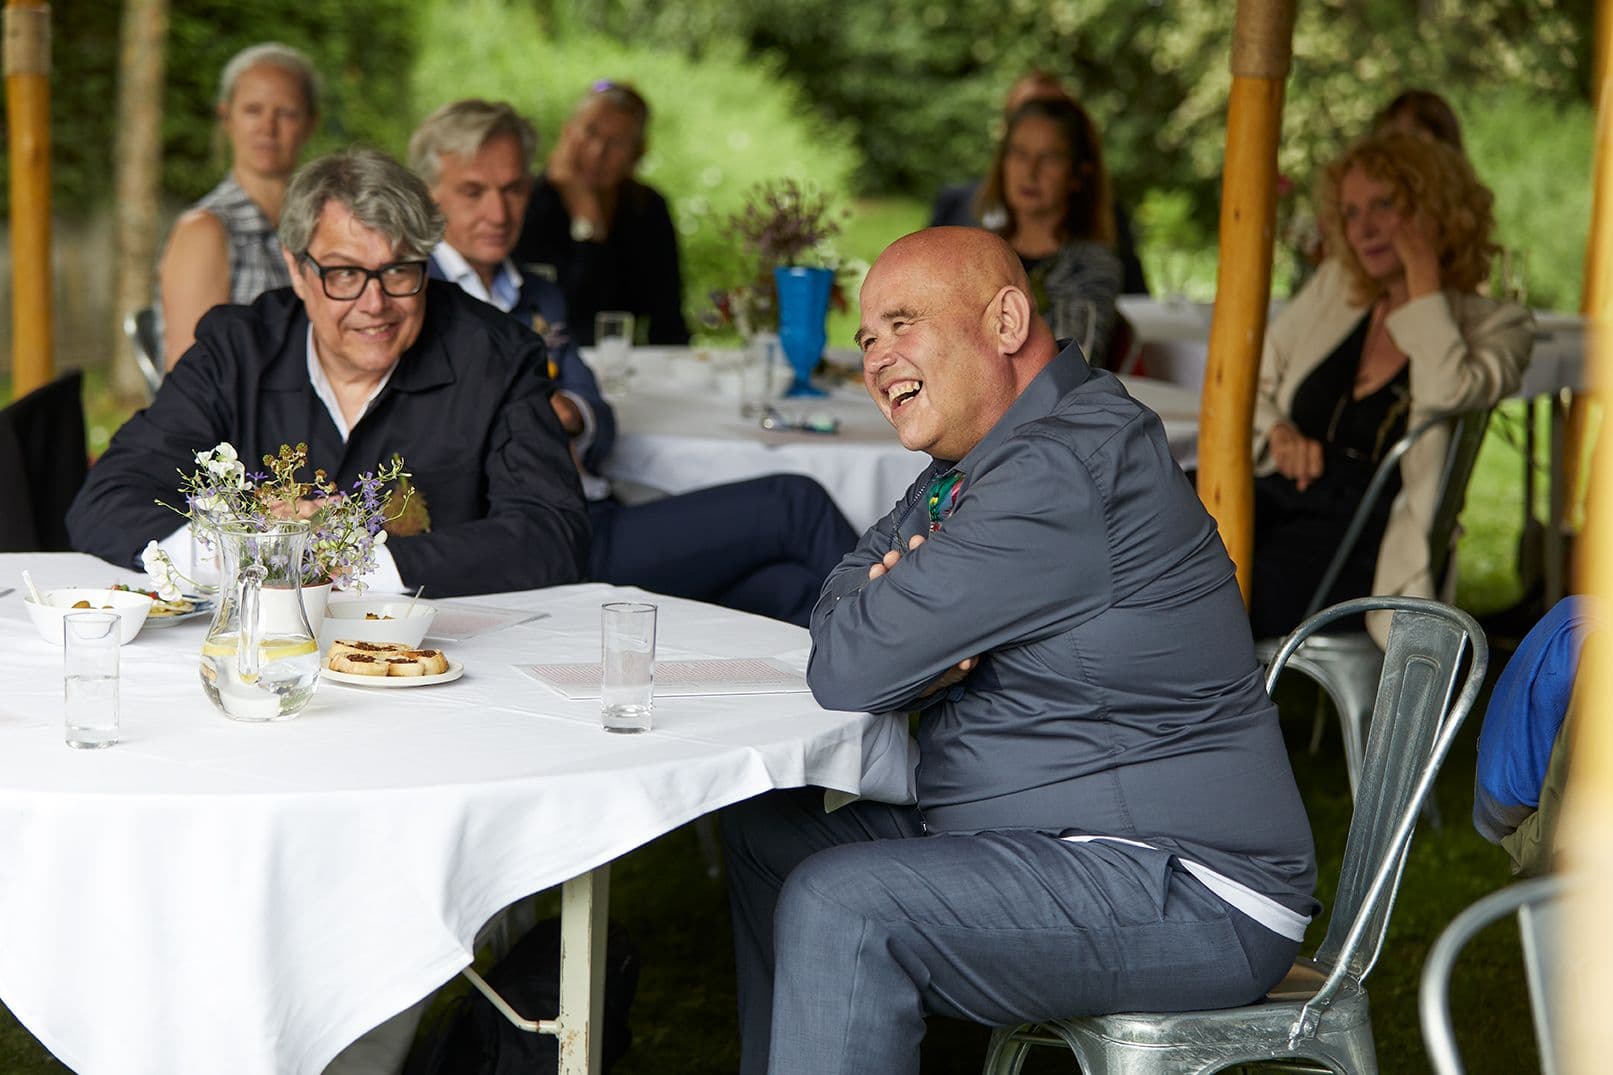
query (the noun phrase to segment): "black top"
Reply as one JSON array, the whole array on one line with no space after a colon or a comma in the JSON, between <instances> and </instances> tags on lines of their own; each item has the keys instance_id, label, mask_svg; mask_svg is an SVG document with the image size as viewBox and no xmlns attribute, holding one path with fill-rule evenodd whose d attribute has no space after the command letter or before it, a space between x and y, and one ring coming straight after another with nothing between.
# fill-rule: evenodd
<instances>
[{"instance_id":1,"label":"black top","mask_svg":"<svg viewBox=\"0 0 1613 1075\"><path fill-rule=\"evenodd\" d=\"M1324 453L1324 477L1330 473L1347 487L1364 490L1384 453L1405 432L1410 404L1409 363L1386 384L1359 400L1354 397L1354 386L1370 327L1369 314L1297 388L1291 407L1291 420L1304 436L1322 442ZM1386 507L1393 495L1391 491L1379 502Z\"/></svg>"},{"instance_id":2,"label":"black top","mask_svg":"<svg viewBox=\"0 0 1613 1075\"><path fill-rule=\"evenodd\" d=\"M577 242L571 238L571 220L559 191L544 177L538 178L527 208L522 233L512 255L518 266L548 266L563 290L571 318L569 333L582 346L594 344L596 312L626 310L648 325L635 328L638 338L651 344L682 345L689 342L689 332L682 313L682 284L676 235L665 198L652 188L632 180L623 185L606 241Z\"/></svg>"}]
</instances>

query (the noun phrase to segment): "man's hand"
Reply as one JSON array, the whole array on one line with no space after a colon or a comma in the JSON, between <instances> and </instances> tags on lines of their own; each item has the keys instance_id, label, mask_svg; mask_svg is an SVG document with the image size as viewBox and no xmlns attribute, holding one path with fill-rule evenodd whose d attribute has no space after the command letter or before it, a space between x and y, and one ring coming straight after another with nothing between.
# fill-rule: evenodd
<instances>
[{"instance_id":1,"label":"man's hand","mask_svg":"<svg viewBox=\"0 0 1613 1075\"><path fill-rule=\"evenodd\" d=\"M900 561L902 551L893 549L885 554L881 561L870 566L868 576L870 581L882 577ZM925 539L923 534L915 534L908 543L908 550L912 551L921 545Z\"/></svg>"},{"instance_id":2,"label":"man's hand","mask_svg":"<svg viewBox=\"0 0 1613 1075\"><path fill-rule=\"evenodd\" d=\"M963 660L934 679L920 691L918 697L928 697L961 681L978 665L980 659L978 655ZM870 581L884 576L900 562L902 551L893 549L885 554L881 561L870 566L868 576ZM925 542L924 534L916 534L909 540L907 548L911 552Z\"/></svg>"},{"instance_id":3,"label":"man's hand","mask_svg":"<svg viewBox=\"0 0 1613 1075\"><path fill-rule=\"evenodd\" d=\"M584 430L584 422L581 412L572 400L560 392L555 392L550 399L551 405L566 435L572 438L579 436Z\"/></svg>"},{"instance_id":4,"label":"man's hand","mask_svg":"<svg viewBox=\"0 0 1613 1075\"><path fill-rule=\"evenodd\" d=\"M1299 491L1303 492L1313 482L1321 477L1324 468L1322 444L1303 435L1289 422L1280 422L1272 428L1268 438L1268 446L1278 473L1294 481Z\"/></svg>"}]
</instances>

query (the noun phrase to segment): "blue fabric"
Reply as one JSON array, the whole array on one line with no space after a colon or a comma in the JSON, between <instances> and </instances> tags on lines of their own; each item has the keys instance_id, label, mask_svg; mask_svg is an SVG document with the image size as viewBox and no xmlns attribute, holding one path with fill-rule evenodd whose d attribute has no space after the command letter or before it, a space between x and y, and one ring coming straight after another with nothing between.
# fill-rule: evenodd
<instances>
[{"instance_id":1,"label":"blue fabric","mask_svg":"<svg viewBox=\"0 0 1613 1075\"><path fill-rule=\"evenodd\" d=\"M826 815L819 790L798 789L761 796L725 811L724 818L739 973L743 1075L916 1074L925 1015L941 1015L995 1025L1081 1013L1226 1007L1255 1001L1287 971L1298 947L1226 906L1163 851L1107 842L1073 843L1027 829L925 836L917 809L861 801Z\"/></svg>"},{"instance_id":2,"label":"blue fabric","mask_svg":"<svg viewBox=\"0 0 1613 1075\"><path fill-rule=\"evenodd\" d=\"M1498 842L1537 806L1554 744L1567 713L1584 636L1596 623L1583 597L1564 597L1529 631L1499 677L1485 713L1478 749L1474 817L1475 827L1492 842Z\"/></svg>"},{"instance_id":3,"label":"blue fabric","mask_svg":"<svg viewBox=\"0 0 1613 1075\"><path fill-rule=\"evenodd\" d=\"M631 506L609 499L589 503L593 534L588 573L595 579L713 603L805 626L825 577L856 540L855 533L820 485L801 475L774 475L711 487Z\"/></svg>"}]
</instances>

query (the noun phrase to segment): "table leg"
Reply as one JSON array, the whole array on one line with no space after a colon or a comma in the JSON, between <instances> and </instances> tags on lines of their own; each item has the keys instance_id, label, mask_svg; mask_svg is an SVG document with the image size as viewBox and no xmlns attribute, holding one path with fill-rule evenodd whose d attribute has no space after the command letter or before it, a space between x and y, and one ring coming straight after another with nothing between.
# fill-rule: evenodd
<instances>
[{"instance_id":1,"label":"table leg","mask_svg":"<svg viewBox=\"0 0 1613 1075\"><path fill-rule=\"evenodd\" d=\"M472 967L461 972L514 1026L527 1032L553 1034L558 1040L558 1075L600 1075L603 1028L603 1010L610 867L608 863L564 883L562 893L559 1011L554 1020L529 1020L513 1009Z\"/></svg>"},{"instance_id":2,"label":"table leg","mask_svg":"<svg viewBox=\"0 0 1613 1075\"><path fill-rule=\"evenodd\" d=\"M603 1008L610 867L608 863L565 883L562 889L562 920L559 1012L556 1031L559 1042L559 1075L599 1075L603 1030Z\"/></svg>"}]
</instances>

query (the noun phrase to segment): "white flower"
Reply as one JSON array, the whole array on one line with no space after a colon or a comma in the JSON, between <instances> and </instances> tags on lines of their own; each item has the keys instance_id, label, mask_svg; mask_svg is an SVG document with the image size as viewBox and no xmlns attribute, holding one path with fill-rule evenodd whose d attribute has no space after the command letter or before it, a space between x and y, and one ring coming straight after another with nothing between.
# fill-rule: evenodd
<instances>
[{"instance_id":1,"label":"white flower","mask_svg":"<svg viewBox=\"0 0 1613 1075\"><path fill-rule=\"evenodd\" d=\"M171 560L155 540L149 542L141 554L142 567L150 577L154 587L163 600L172 601L180 599L182 595Z\"/></svg>"}]
</instances>

